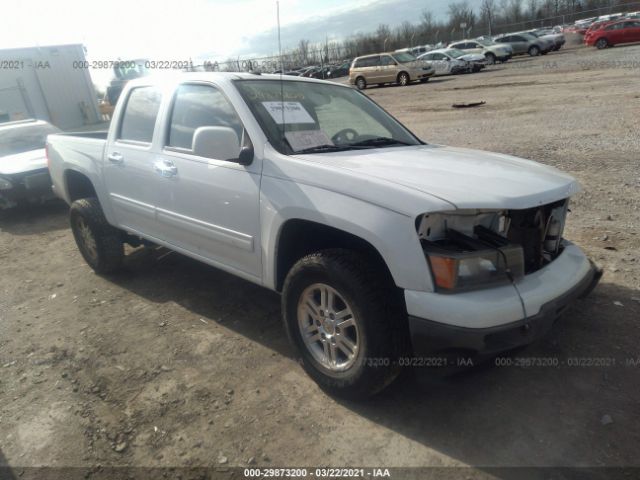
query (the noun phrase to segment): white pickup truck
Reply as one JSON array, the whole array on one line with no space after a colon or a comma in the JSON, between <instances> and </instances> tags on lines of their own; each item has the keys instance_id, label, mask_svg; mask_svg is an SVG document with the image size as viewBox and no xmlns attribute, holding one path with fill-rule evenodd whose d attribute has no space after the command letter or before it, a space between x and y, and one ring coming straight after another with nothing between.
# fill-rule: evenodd
<instances>
[{"instance_id":1,"label":"white pickup truck","mask_svg":"<svg viewBox=\"0 0 640 480\"><path fill-rule=\"evenodd\" d=\"M438 351L490 355L526 344L546 333L569 302L590 292L602 275L577 246L562 238L569 198L580 190L575 179L553 168L511 156L424 143L364 94L350 87L312 79L233 73L191 73L163 79L144 78L130 82L123 92L107 134L51 134L46 148L55 192L70 204L70 224L81 254L97 273L109 273L123 266L123 243L161 245L281 293L285 329L300 353L305 369L324 389L343 396L362 397L379 391L394 379L402 365L419 363Z\"/></svg>"}]
</instances>

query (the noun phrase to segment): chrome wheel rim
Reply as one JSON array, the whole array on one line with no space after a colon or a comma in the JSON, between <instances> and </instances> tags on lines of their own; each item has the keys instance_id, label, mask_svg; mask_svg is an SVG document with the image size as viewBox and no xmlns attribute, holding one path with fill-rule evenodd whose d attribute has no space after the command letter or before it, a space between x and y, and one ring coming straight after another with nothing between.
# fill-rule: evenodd
<instances>
[{"instance_id":1,"label":"chrome wheel rim","mask_svg":"<svg viewBox=\"0 0 640 480\"><path fill-rule=\"evenodd\" d=\"M357 83L357 87L360 89L364 89L365 85L365 81L362 79L358 79Z\"/></svg>"},{"instance_id":2,"label":"chrome wheel rim","mask_svg":"<svg viewBox=\"0 0 640 480\"><path fill-rule=\"evenodd\" d=\"M400 78L400 83L402 86L406 86L408 83L408 77L405 75L401 75Z\"/></svg>"},{"instance_id":3,"label":"chrome wheel rim","mask_svg":"<svg viewBox=\"0 0 640 480\"><path fill-rule=\"evenodd\" d=\"M98 255L96 241L94 236L90 228L81 216L77 221L77 230L82 244L86 254L93 260L96 260Z\"/></svg>"},{"instance_id":4,"label":"chrome wheel rim","mask_svg":"<svg viewBox=\"0 0 640 480\"><path fill-rule=\"evenodd\" d=\"M360 336L358 321L349 305L345 300L334 288L322 283L316 283L306 288L300 297L297 310L298 325L302 339L307 349L318 363L330 371L339 372L349 369L355 362L358 357L360 346Z\"/></svg>"}]
</instances>

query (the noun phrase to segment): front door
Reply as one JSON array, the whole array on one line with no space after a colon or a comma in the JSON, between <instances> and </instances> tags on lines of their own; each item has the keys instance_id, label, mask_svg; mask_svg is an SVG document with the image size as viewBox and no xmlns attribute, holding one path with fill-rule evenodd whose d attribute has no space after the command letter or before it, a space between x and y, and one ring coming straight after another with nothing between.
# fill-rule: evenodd
<instances>
[{"instance_id":1,"label":"front door","mask_svg":"<svg viewBox=\"0 0 640 480\"><path fill-rule=\"evenodd\" d=\"M176 247L206 260L210 263L256 279L261 276L259 200L260 172L258 163L244 166L219 156L237 157L242 146L250 141L239 118L230 102L220 90L209 84L186 83L180 86L176 92L170 112L169 126L161 153L157 156L154 162L162 180L157 216L165 234L167 242ZM194 141L200 127L219 127L231 141L225 142L224 149L232 152L222 155L215 144L203 151Z\"/></svg>"}]
</instances>

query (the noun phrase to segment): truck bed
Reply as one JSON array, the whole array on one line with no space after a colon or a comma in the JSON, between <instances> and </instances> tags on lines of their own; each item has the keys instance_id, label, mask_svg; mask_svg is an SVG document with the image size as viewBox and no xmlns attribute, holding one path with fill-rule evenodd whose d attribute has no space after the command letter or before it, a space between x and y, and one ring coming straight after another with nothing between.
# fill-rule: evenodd
<instances>
[{"instance_id":1,"label":"truck bed","mask_svg":"<svg viewBox=\"0 0 640 480\"><path fill-rule=\"evenodd\" d=\"M108 132L104 131L94 132L64 133L49 135L47 139L47 152L49 168L53 184L55 194L70 204L70 201L65 183L65 171L72 170L85 175L91 179L99 178Z\"/></svg>"}]
</instances>

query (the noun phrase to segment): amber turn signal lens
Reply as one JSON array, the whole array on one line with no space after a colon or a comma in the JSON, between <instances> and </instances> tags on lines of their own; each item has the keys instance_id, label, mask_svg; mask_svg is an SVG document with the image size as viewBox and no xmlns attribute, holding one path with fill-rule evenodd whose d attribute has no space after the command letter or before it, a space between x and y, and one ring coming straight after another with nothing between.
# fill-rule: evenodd
<instances>
[{"instance_id":1,"label":"amber turn signal lens","mask_svg":"<svg viewBox=\"0 0 640 480\"><path fill-rule=\"evenodd\" d=\"M441 288L452 289L456 286L457 263L456 259L453 258L434 256L429 257L431 264L432 272L435 278L436 285Z\"/></svg>"}]
</instances>

